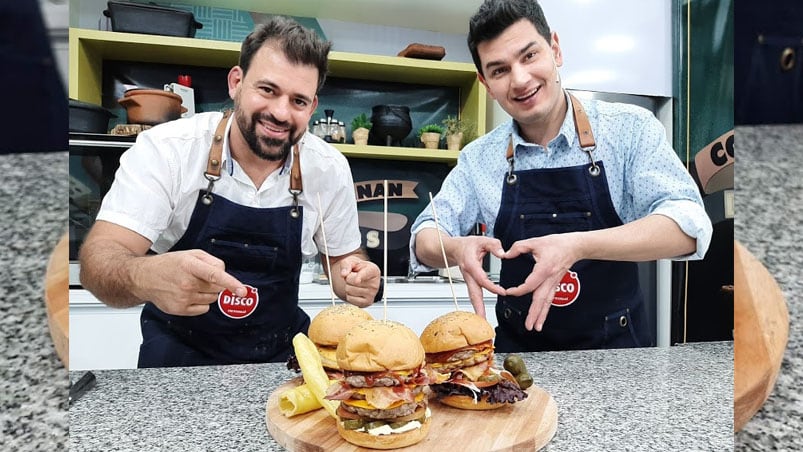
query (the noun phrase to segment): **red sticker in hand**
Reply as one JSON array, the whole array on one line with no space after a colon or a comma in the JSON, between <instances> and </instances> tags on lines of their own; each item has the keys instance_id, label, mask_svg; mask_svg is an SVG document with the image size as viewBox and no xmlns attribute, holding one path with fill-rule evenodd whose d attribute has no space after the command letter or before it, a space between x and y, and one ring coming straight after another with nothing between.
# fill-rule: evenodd
<instances>
[{"instance_id":1,"label":"red sticker in hand","mask_svg":"<svg viewBox=\"0 0 803 452\"><path fill-rule=\"evenodd\" d=\"M255 310L259 301L258 290L254 287L245 284L248 293L243 297L238 297L231 291L227 289L220 293L218 299L218 304L222 313L227 316L234 319L242 319L252 314Z\"/></svg>"},{"instance_id":2,"label":"red sticker in hand","mask_svg":"<svg viewBox=\"0 0 803 452\"><path fill-rule=\"evenodd\" d=\"M578 299L580 291L580 282L576 272L568 271L563 277L556 289L555 295L551 304L559 307L568 306Z\"/></svg>"}]
</instances>

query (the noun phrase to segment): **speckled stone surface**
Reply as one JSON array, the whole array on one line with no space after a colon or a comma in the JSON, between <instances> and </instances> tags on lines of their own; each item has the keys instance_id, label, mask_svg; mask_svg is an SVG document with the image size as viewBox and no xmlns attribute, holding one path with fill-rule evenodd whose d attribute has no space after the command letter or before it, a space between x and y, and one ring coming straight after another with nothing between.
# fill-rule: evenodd
<instances>
[{"instance_id":1,"label":"speckled stone surface","mask_svg":"<svg viewBox=\"0 0 803 452\"><path fill-rule=\"evenodd\" d=\"M0 290L2 294L0 305L0 426L0 451L52 451L67 450L68 419L67 404L69 381L67 372L59 361L49 335L43 292L45 269L51 252L61 236L67 229L67 196L68 190L67 153L0 154L0 219Z\"/></svg>"},{"instance_id":2,"label":"speckled stone surface","mask_svg":"<svg viewBox=\"0 0 803 452\"><path fill-rule=\"evenodd\" d=\"M522 354L536 384L552 395L558 407L557 433L544 450L551 451L627 450L631 451L662 450L724 451L733 448L732 375L732 342L692 344L667 348L539 353ZM96 371L97 386L70 407L70 451L116 450L121 451L159 450L164 451L272 451L283 450L266 431L265 410L268 397L275 388L295 376L283 363L233 366ZM75 371L69 376L76 381L83 372Z\"/></svg>"},{"instance_id":3,"label":"speckled stone surface","mask_svg":"<svg viewBox=\"0 0 803 452\"><path fill-rule=\"evenodd\" d=\"M803 254L801 250L803 207L803 125L737 126L735 146L737 150L734 236L760 261L776 279L786 298L790 321L788 344L774 389L763 406L741 431L735 435L735 451L782 451L803 450L803 340L803 296Z\"/></svg>"}]
</instances>

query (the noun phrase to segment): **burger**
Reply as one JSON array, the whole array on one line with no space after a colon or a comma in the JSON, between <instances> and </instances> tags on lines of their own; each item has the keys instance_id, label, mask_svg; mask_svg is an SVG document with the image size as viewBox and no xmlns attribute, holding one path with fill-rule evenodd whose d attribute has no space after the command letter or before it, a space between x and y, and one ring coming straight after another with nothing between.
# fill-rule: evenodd
<instances>
[{"instance_id":1,"label":"burger","mask_svg":"<svg viewBox=\"0 0 803 452\"><path fill-rule=\"evenodd\" d=\"M348 303L340 303L326 308L321 311L312 319L308 331L308 336L315 345L321 357L322 365L332 379L336 378L340 370L337 363L336 354L336 347L350 328L363 322L373 320L372 316L365 310Z\"/></svg>"},{"instance_id":2,"label":"burger","mask_svg":"<svg viewBox=\"0 0 803 452\"><path fill-rule=\"evenodd\" d=\"M424 371L424 350L415 332L398 322L374 320L362 323L350 329L337 347L337 362L343 373L343 378L328 389L326 399L341 401L337 411L337 429L343 439L358 446L379 449L394 449L418 443L426 437L431 423L431 414L427 405L429 377Z\"/></svg>"},{"instance_id":3,"label":"burger","mask_svg":"<svg viewBox=\"0 0 803 452\"><path fill-rule=\"evenodd\" d=\"M439 384L433 384L431 388L437 399L445 405L468 410L484 410L495 409L526 398L528 394L523 391L511 373L494 367L494 330L484 318L471 312L463 311L453 311L437 318L427 325L421 335L420 340L424 348L427 365L442 376Z\"/></svg>"}]
</instances>

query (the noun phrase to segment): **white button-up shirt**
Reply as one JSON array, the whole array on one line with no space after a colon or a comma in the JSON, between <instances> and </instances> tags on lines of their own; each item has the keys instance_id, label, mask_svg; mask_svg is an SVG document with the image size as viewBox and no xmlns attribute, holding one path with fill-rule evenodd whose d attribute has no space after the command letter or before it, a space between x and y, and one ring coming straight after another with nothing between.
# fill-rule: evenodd
<instances>
[{"instance_id":1,"label":"white button-up shirt","mask_svg":"<svg viewBox=\"0 0 803 452\"><path fill-rule=\"evenodd\" d=\"M139 233L152 242L152 250L158 253L168 251L186 231L200 191L206 189L208 182L204 175L215 130L222 117L220 112L203 113L159 125L140 134L135 144L123 154L113 184L103 200L97 219L114 223ZM322 208L328 252L333 256L345 255L359 248L361 241L352 175L346 158L336 149L307 131L302 138L300 152L303 192L299 197L299 205L303 206L302 255L309 256L325 251L318 199ZM260 187L256 187L231 155L228 137L233 114L227 124L224 138L221 177L214 185L213 192L241 205L262 208L281 207L292 205L292 196L289 192L290 170L293 158L291 152L283 167L271 174Z\"/></svg>"}]
</instances>

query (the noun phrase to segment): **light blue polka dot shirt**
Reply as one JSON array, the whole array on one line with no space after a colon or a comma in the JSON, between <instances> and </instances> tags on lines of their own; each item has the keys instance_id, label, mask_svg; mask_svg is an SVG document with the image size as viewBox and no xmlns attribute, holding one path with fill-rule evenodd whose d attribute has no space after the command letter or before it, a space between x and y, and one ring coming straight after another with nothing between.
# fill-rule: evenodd
<instances>
[{"instance_id":1,"label":"light blue polka dot shirt","mask_svg":"<svg viewBox=\"0 0 803 452\"><path fill-rule=\"evenodd\" d=\"M688 236L696 238L697 248L693 254L676 257L676 261L702 259L711 241L712 224L704 208L697 185L667 141L665 128L648 110L634 105L583 99L582 104L588 116L596 142L594 160L604 162L609 189L614 207L624 224L652 214L661 214L673 219ZM505 153L512 133L514 148L515 170L567 167L591 163L588 155L581 151L574 125L572 108L568 108L566 116L558 134L546 147L525 142L511 119L465 147L460 153L457 164L447 176L434 200L440 228L452 236L466 236L479 222L487 226L486 235L492 236L500 205L504 180L509 167ZM415 234L423 228L436 227L429 204L413 223L410 246L412 271L419 272L433 270L418 261L414 254Z\"/></svg>"}]
</instances>

